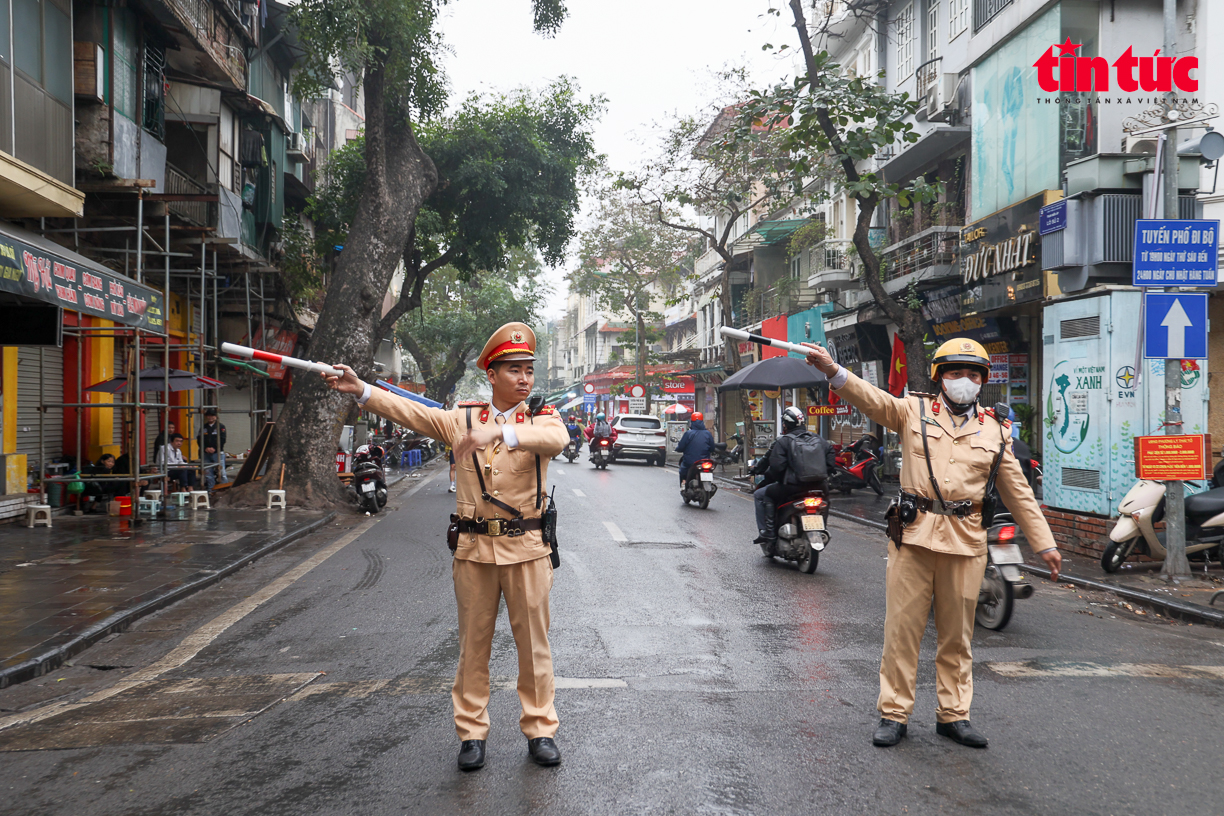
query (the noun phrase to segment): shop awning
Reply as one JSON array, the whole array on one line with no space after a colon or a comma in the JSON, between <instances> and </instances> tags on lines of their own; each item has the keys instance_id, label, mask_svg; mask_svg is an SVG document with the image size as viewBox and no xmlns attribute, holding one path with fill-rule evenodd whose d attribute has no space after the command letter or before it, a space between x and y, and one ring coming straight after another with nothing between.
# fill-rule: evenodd
<instances>
[{"instance_id":1,"label":"shop awning","mask_svg":"<svg viewBox=\"0 0 1224 816\"><path fill-rule=\"evenodd\" d=\"M0 290L61 307L75 312L111 320L126 326L136 327L161 334L164 330L163 296L161 292L132 280L32 232L7 222L0 222Z\"/></svg>"},{"instance_id":2,"label":"shop awning","mask_svg":"<svg viewBox=\"0 0 1224 816\"><path fill-rule=\"evenodd\" d=\"M805 218L797 219L782 219L759 222L754 228L734 242L736 251L741 251L761 246L773 246L787 240L796 231L810 221Z\"/></svg>"}]
</instances>

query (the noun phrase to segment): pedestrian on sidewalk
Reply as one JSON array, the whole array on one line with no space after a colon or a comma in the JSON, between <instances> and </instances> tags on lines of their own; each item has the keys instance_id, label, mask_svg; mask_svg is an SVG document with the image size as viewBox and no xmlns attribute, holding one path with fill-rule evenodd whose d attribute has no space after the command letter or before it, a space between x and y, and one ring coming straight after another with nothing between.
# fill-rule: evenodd
<instances>
[{"instance_id":1,"label":"pedestrian on sidewalk","mask_svg":"<svg viewBox=\"0 0 1224 816\"><path fill-rule=\"evenodd\" d=\"M205 466L204 473L204 483L207 490L212 490L217 483L224 483L228 481L226 474L226 455L224 450L227 432L225 425L219 422L216 410L209 407L204 413L204 422L197 436L202 454L202 460Z\"/></svg>"},{"instance_id":2,"label":"pedestrian on sidewalk","mask_svg":"<svg viewBox=\"0 0 1224 816\"><path fill-rule=\"evenodd\" d=\"M527 738L530 757L541 766L558 765L562 756L553 738L560 724L554 706L555 684L549 640L549 594L554 576L550 548L543 540L541 519L549 460L563 450L569 438L559 415L548 405L532 415L527 406L534 383L535 335L524 323L509 323L495 331L477 359L493 391L492 402L461 403L453 410L426 407L363 383L348 366L335 365L344 372L342 377L323 375L332 388L356 396L364 409L452 446L457 467L457 515L452 516L453 575L458 611L460 655L452 695L456 731L461 743L457 764L464 771L483 767L489 726L489 660L500 598L504 598L518 654L519 672L517 687L522 708L519 728Z\"/></svg>"},{"instance_id":3,"label":"pedestrian on sidewalk","mask_svg":"<svg viewBox=\"0 0 1224 816\"><path fill-rule=\"evenodd\" d=\"M937 733L969 747L986 748L988 740L971 726L969 713L973 695L971 643L977 599L987 560L986 533L981 512L991 472L997 467L997 489L1033 548L1051 570L1051 580L1057 581L1061 559L1048 525L1012 451L1008 421L977 404L980 387L989 378L990 360L985 348L971 339L957 338L941 344L933 359L930 372L935 394L910 393L901 399L869 384L836 363L822 346L810 344L807 362L824 373L836 394L873 420L899 433L903 450L899 517L904 524L899 540L890 538L886 582L886 618L878 703L881 720L873 735L873 745L892 746L904 738L914 703L919 645L933 606L936 626Z\"/></svg>"}]
</instances>

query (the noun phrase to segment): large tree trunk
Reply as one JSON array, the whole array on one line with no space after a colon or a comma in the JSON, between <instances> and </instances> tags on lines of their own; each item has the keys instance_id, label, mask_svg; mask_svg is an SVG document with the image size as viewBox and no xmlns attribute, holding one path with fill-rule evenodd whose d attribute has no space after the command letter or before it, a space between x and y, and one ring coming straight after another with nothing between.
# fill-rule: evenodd
<instances>
[{"instance_id":1,"label":"large tree trunk","mask_svg":"<svg viewBox=\"0 0 1224 816\"><path fill-rule=\"evenodd\" d=\"M324 362L350 364L364 380L370 381L382 300L406 245L421 204L438 183L434 165L418 144L406 114L392 114L400 106L385 94L381 64L371 63L365 69L366 114L365 141L367 173L364 191L343 252L339 258L310 344L309 357ZM298 371L288 400L278 419L267 474L278 474L283 463L288 503L317 507L347 503L346 491L337 478L334 459L343 419L354 401L327 388L318 376ZM228 504L263 505L268 481L229 491Z\"/></svg>"}]
</instances>

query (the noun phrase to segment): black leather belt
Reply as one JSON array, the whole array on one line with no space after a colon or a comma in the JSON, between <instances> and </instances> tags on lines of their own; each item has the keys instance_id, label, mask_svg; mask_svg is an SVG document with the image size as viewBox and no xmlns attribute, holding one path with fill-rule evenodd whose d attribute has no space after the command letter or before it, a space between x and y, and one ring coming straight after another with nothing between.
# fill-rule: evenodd
<instances>
[{"instance_id":1,"label":"black leather belt","mask_svg":"<svg viewBox=\"0 0 1224 816\"><path fill-rule=\"evenodd\" d=\"M515 537L523 535L527 531L541 530L541 518L521 519L506 519L494 518L478 520L460 519L458 523L460 533L474 533L492 536L508 536Z\"/></svg>"},{"instance_id":2,"label":"black leather belt","mask_svg":"<svg viewBox=\"0 0 1224 816\"><path fill-rule=\"evenodd\" d=\"M947 502L946 506L941 505L938 501L922 496L902 492L902 497L911 499L919 511L941 515L958 517L962 518L973 513L980 513L982 509L981 503L965 500L954 502Z\"/></svg>"}]
</instances>

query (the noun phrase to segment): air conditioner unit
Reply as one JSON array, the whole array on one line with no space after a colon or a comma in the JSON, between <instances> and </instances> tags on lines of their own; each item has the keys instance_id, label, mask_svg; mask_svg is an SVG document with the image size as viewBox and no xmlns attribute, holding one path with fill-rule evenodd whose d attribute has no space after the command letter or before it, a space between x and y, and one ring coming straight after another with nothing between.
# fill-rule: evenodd
<instances>
[{"instance_id":1,"label":"air conditioner unit","mask_svg":"<svg viewBox=\"0 0 1224 816\"><path fill-rule=\"evenodd\" d=\"M305 159L309 159L312 145L309 134L302 132L293 132L288 135L288 144L287 149L288 153L297 155Z\"/></svg>"},{"instance_id":2,"label":"air conditioner unit","mask_svg":"<svg viewBox=\"0 0 1224 816\"><path fill-rule=\"evenodd\" d=\"M925 110L928 121L941 122L948 122L955 107L955 95L959 79L959 75L955 73L940 73L926 90L925 101Z\"/></svg>"}]
</instances>

